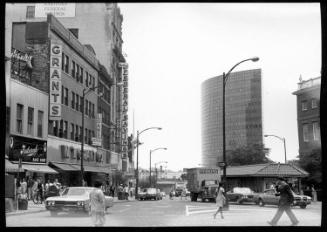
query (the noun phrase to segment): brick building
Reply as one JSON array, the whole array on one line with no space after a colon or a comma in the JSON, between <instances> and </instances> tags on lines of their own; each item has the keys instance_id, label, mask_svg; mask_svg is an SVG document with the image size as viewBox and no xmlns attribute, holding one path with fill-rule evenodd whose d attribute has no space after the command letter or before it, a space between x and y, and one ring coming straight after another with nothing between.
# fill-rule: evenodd
<instances>
[{"instance_id":1,"label":"brick building","mask_svg":"<svg viewBox=\"0 0 327 232\"><path fill-rule=\"evenodd\" d=\"M292 93L297 96L297 110L298 132L299 149L300 159L302 155L310 153L313 149L321 148L320 125L320 95L321 81L321 77L318 77L307 80L301 80L298 84L298 90Z\"/></svg>"}]
</instances>

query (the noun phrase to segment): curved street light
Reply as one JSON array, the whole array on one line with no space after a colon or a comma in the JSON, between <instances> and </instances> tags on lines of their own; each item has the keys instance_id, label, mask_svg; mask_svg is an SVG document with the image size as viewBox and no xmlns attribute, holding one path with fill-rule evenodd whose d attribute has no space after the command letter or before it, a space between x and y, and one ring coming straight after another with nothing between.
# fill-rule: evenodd
<instances>
[{"instance_id":1,"label":"curved street light","mask_svg":"<svg viewBox=\"0 0 327 232\"><path fill-rule=\"evenodd\" d=\"M161 150L167 150L167 148L163 147L159 147L161 148L155 148L157 149L150 150L150 167L149 171L150 170L149 178L150 188L151 186L151 156L154 151Z\"/></svg>"},{"instance_id":2,"label":"curved street light","mask_svg":"<svg viewBox=\"0 0 327 232\"><path fill-rule=\"evenodd\" d=\"M264 135L264 137L269 137L269 136L278 138L279 139L282 141L283 141L284 147L284 151L285 161L285 165L287 163L287 159L286 156L287 158L286 153L286 139L278 136L276 135Z\"/></svg>"},{"instance_id":3,"label":"curved street light","mask_svg":"<svg viewBox=\"0 0 327 232\"><path fill-rule=\"evenodd\" d=\"M255 62L259 60L259 57L251 57L253 58L246 59L239 62L232 67L227 73L228 74L223 73L223 92L222 90L223 98L222 110L223 118L223 160L224 164L223 169L223 182L226 183L226 165L227 167L226 160L226 145L225 126L225 88L228 78L230 75L233 69L239 65L244 62L249 61ZM226 190L226 186L224 186L225 188ZM217 79L219 80L218 77Z\"/></svg>"},{"instance_id":4,"label":"curved street light","mask_svg":"<svg viewBox=\"0 0 327 232\"><path fill-rule=\"evenodd\" d=\"M139 138L140 134L141 134L146 131L152 129L162 130L162 128L160 127L151 127L147 128L141 131L142 132L137 131L137 140L136 138L137 146L137 157L136 172L136 183L135 196L138 197L138 179L139 175L138 170L138 152L139 142Z\"/></svg>"}]
</instances>

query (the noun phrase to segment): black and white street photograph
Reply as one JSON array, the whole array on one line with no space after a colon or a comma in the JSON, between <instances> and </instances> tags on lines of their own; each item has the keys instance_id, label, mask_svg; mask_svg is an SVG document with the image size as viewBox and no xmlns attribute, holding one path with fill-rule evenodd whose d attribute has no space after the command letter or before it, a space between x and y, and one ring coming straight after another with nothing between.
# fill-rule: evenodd
<instances>
[{"instance_id":1,"label":"black and white street photograph","mask_svg":"<svg viewBox=\"0 0 327 232\"><path fill-rule=\"evenodd\" d=\"M5 112L3 119L4 141L4 222L6 228L29 227L101 227L128 228L207 227L219 229L225 227L253 227L274 228L323 227L323 184L321 119L322 78L324 74L322 50L323 20L326 15L320 2L249 2L245 3L201 2L62 2L4 2L4 68Z\"/></svg>"}]
</instances>

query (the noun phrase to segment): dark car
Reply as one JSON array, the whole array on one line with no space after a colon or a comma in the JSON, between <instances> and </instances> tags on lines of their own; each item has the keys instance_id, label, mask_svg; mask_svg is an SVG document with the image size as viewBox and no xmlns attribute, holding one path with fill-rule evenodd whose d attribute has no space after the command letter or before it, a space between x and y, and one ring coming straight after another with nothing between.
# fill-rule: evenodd
<instances>
[{"instance_id":1,"label":"dark car","mask_svg":"<svg viewBox=\"0 0 327 232\"><path fill-rule=\"evenodd\" d=\"M255 198L255 203L262 207L267 204L268 205L278 205L279 203L280 196L279 195L275 189L267 189L262 193L258 194ZM299 195L295 193L292 191L294 198L294 200L292 206L299 206L304 209L309 204L311 204L311 197L303 195Z\"/></svg>"},{"instance_id":2,"label":"dark car","mask_svg":"<svg viewBox=\"0 0 327 232\"><path fill-rule=\"evenodd\" d=\"M50 186L49 187L48 192L47 190L44 194L44 199L47 199L49 197L60 196L60 191L56 186L52 185Z\"/></svg>"},{"instance_id":3,"label":"dark car","mask_svg":"<svg viewBox=\"0 0 327 232\"><path fill-rule=\"evenodd\" d=\"M254 198L256 194L256 193L249 188L247 187L234 187L232 190L227 192L227 197L229 202L236 202L237 204L241 204L245 202L254 202Z\"/></svg>"}]
</instances>

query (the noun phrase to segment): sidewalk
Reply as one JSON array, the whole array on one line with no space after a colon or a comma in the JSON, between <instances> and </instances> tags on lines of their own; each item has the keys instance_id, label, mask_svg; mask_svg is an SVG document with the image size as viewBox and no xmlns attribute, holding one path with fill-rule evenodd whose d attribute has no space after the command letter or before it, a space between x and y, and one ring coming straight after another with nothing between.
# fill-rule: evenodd
<instances>
[{"instance_id":1,"label":"sidewalk","mask_svg":"<svg viewBox=\"0 0 327 232\"><path fill-rule=\"evenodd\" d=\"M44 203L42 204L34 204L34 202L32 201L28 201L28 206L27 210L17 210L10 212L6 212L6 216L19 215L23 214L36 213L44 211L46 211L46 209ZM114 204L119 203L124 203L128 202L135 201L135 197L129 197L129 199L127 200L118 200L118 197L114 197Z\"/></svg>"}]
</instances>

